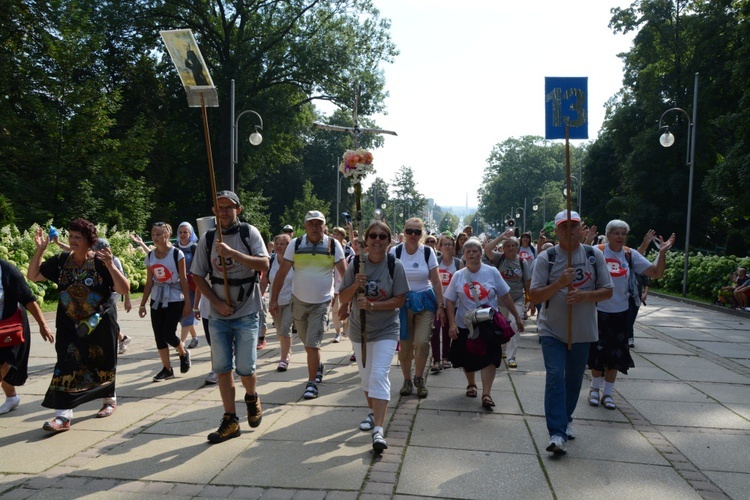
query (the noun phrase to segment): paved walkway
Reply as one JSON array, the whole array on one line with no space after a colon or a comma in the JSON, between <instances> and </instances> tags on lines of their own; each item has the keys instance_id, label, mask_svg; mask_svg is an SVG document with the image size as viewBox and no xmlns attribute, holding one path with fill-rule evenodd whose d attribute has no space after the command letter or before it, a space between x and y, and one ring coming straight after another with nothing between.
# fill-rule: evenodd
<instances>
[{"instance_id":1,"label":"paved walkway","mask_svg":"<svg viewBox=\"0 0 750 500\"><path fill-rule=\"evenodd\" d=\"M366 412L348 342L325 345L322 354L327 369L318 400L302 400L306 373L303 351L297 343L288 373L275 372L279 346L272 331L258 362L259 388L264 409L263 425L253 431L246 425L244 405L240 405L242 436L218 445L208 445L206 435L217 427L222 414L218 388L202 384L209 369L209 352L202 335L189 373L161 384L150 381L159 368L149 322L121 312L121 327L135 340L120 361L117 378L119 408L111 418L95 419L99 404L92 402L77 408L71 431L51 436L40 428L52 413L39 405L51 377L55 351L35 336L29 382L18 390L23 401L17 410L0 417L0 496L7 498L151 498L373 499L377 498L566 499L614 497L632 499L750 498L750 320L653 297L638 317L634 368L616 384L617 411L586 405L587 382L584 386L574 421L577 439L568 443L568 455L554 459L545 451L547 436L543 414L544 369L533 320L522 338L518 369L499 368L493 391L497 407L491 414L482 409L479 400L464 397L465 379L460 371L451 369L428 377L429 398L398 397L401 377L395 358L391 376L393 387L386 437L390 448L379 458L372 453L370 435L357 429Z\"/></svg>"}]
</instances>

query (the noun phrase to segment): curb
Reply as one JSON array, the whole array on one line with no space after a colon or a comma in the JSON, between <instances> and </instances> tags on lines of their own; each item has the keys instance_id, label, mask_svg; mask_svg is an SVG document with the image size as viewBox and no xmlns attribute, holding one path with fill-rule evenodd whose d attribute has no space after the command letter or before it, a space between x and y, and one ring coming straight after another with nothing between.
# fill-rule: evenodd
<instances>
[{"instance_id":1,"label":"curb","mask_svg":"<svg viewBox=\"0 0 750 500\"><path fill-rule=\"evenodd\" d=\"M730 315L750 319L750 312L743 311L738 309L733 309L713 304L709 304L686 298L669 295L649 290L649 295L653 295L660 298L682 303Z\"/></svg>"}]
</instances>

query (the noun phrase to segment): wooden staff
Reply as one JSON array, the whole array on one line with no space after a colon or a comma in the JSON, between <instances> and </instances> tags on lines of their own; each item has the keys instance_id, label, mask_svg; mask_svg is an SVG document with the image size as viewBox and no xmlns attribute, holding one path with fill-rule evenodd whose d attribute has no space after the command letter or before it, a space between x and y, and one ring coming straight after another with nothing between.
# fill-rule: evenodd
<instances>
[{"instance_id":1,"label":"wooden staff","mask_svg":"<svg viewBox=\"0 0 750 500\"><path fill-rule=\"evenodd\" d=\"M360 183L355 183L356 214L359 236L358 234L359 250L358 269L355 269L355 274L365 273L364 231L362 218L361 201L362 188ZM362 366L366 367L367 356L366 353L367 340L366 329L366 309L360 309L361 339L361 354ZM365 297L365 285L361 284L358 291L361 296Z\"/></svg>"},{"instance_id":2,"label":"wooden staff","mask_svg":"<svg viewBox=\"0 0 750 500\"><path fill-rule=\"evenodd\" d=\"M201 105L205 139L208 158L208 162L214 207L218 212L218 202L214 168L208 123L206 108L203 94L201 91ZM225 299L228 306L232 306L229 290L229 286L226 271L225 261L223 257L219 256L224 283ZM220 219L215 213L216 227L216 235L218 242L223 242ZM208 249L210 259L211 249Z\"/></svg>"},{"instance_id":3,"label":"wooden staff","mask_svg":"<svg viewBox=\"0 0 750 500\"><path fill-rule=\"evenodd\" d=\"M569 127L566 123L565 130L565 145L566 167L567 204L567 217L568 225L571 218L571 170L569 146ZM567 349L572 351L572 304L567 303ZM572 255L573 239L572 232L568 230L568 239L567 264L567 268L572 267ZM568 293L574 290L572 281L568 287Z\"/></svg>"}]
</instances>

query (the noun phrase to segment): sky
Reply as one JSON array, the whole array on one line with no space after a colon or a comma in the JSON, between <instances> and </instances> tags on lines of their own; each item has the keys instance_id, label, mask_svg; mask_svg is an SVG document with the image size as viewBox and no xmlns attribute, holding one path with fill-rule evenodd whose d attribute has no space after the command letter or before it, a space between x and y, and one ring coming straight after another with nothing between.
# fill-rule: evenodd
<instances>
[{"instance_id":1,"label":"sky","mask_svg":"<svg viewBox=\"0 0 750 500\"><path fill-rule=\"evenodd\" d=\"M401 165L412 167L418 191L441 206L478 206L477 193L493 146L509 138L530 135L544 136L545 114L544 77L588 77L589 140L595 140L604 119L606 101L620 90L622 79L622 62L616 54L630 50L633 35L614 34L608 26L612 6L627 7L632 3L612 0L537 0L533 2L513 0L373 0L382 17L392 20L391 37L400 52L393 64L383 66L389 96L386 101L387 114L373 116L379 127L398 132L397 138L386 134L384 147L373 151L376 174L390 184ZM368 187L374 175L363 183Z\"/></svg>"}]
</instances>

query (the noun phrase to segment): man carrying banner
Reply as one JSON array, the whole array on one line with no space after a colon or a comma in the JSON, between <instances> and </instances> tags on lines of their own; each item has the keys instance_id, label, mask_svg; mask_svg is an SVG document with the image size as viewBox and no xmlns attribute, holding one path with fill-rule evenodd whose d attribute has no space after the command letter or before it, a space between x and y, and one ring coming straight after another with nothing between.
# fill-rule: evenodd
<instances>
[{"instance_id":1,"label":"man carrying banner","mask_svg":"<svg viewBox=\"0 0 750 500\"><path fill-rule=\"evenodd\" d=\"M566 440L575 438L571 425L572 417L578 400L591 342L598 341L596 302L610 299L614 290L603 254L598 248L581 244L581 218L577 212L563 210L555 216L555 232L560 244L541 253L536 261L532 275L530 293L531 303L543 305L538 317L538 326L546 372L545 399L545 414L550 441L546 450L558 455L566 454ZM568 304L572 306L572 341L570 350L567 345ZM568 253L571 257L571 266L567 265Z\"/></svg>"},{"instance_id":2,"label":"man carrying banner","mask_svg":"<svg viewBox=\"0 0 750 500\"><path fill-rule=\"evenodd\" d=\"M209 327L211 334L212 369L218 376L218 383L225 413L218 431L208 434L208 440L212 443L219 443L240 435L239 420L236 413L234 380L232 370L234 366L246 391L244 399L247 406L248 422L251 428L258 427L263 419L260 399L256 391L256 358L261 300L259 288L259 274L269 269L269 259L265 244L257 228L249 224L240 222L237 217L242 211L240 200L233 191L221 191L216 195L217 205L213 209L222 231L220 242L213 229L206 232L198 243L191 269L195 282L201 293L211 304ZM222 272L222 261L224 266L226 281ZM211 284L206 281L205 276L210 276Z\"/></svg>"}]
</instances>

